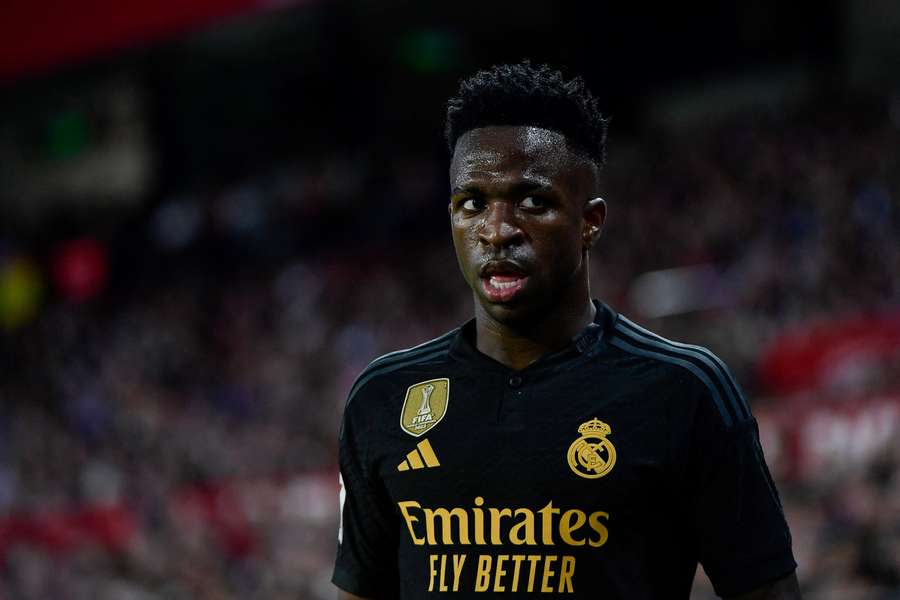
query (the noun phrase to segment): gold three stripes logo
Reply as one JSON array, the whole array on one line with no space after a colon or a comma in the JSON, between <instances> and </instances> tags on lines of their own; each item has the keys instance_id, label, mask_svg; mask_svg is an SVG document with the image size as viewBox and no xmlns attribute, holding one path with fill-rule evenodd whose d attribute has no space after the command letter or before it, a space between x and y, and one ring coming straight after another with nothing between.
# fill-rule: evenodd
<instances>
[{"instance_id":1,"label":"gold three stripes logo","mask_svg":"<svg viewBox=\"0 0 900 600\"><path fill-rule=\"evenodd\" d=\"M439 467L440 463L435 454L435 453L428 440L424 439L415 446L417 447L407 454L406 459L398 465L397 470L402 472L405 471L426 468Z\"/></svg>"}]
</instances>

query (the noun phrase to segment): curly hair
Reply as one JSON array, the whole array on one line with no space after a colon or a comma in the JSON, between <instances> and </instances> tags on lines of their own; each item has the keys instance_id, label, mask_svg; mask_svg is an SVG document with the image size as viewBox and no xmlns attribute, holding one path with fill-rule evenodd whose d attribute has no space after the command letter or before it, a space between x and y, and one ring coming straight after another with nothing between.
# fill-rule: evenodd
<instances>
[{"instance_id":1,"label":"curly hair","mask_svg":"<svg viewBox=\"0 0 900 600\"><path fill-rule=\"evenodd\" d=\"M547 65L534 66L527 59L520 63L495 65L461 81L457 95L448 100L445 135L451 154L461 134L473 129L492 125L535 126L561 133L576 151L590 159L600 168L605 162L608 119L601 114L597 100L591 93L581 77L566 79L562 72Z\"/></svg>"}]
</instances>

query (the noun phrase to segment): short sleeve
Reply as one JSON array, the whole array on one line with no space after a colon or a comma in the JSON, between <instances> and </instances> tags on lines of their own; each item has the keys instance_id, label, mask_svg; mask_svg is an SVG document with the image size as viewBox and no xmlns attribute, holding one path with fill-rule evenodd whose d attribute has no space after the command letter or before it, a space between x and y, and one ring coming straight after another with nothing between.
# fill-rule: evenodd
<instances>
[{"instance_id":1,"label":"short sleeve","mask_svg":"<svg viewBox=\"0 0 900 600\"><path fill-rule=\"evenodd\" d=\"M338 534L338 549L332 578L332 582L341 589L356 595L369 598L385 598L395 596L398 583L396 527L392 527L393 508L382 485L368 473L365 458L365 444L361 441L362 433L349 412L349 405L344 415L339 448L341 522Z\"/></svg>"},{"instance_id":2,"label":"short sleeve","mask_svg":"<svg viewBox=\"0 0 900 600\"><path fill-rule=\"evenodd\" d=\"M725 425L717 413L706 405L698 411L693 433L690 470L688 475L690 508L700 560L718 595L726 598L749 592L793 572L796 566L791 547L791 538L777 491L766 464L759 440L757 424L752 416L729 426Z\"/></svg>"}]
</instances>

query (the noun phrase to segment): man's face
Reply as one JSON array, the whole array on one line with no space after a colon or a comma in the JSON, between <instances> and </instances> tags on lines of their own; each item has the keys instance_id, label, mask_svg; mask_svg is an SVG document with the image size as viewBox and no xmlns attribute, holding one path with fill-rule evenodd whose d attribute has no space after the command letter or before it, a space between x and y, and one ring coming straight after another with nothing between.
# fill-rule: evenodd
<instances>
[{"instance_id":1,"label":"man's face","mask_svg":"<svg viewBox=\"0 0 900 600\"><path fill-rule=\"evenodd\" d=\"M515 126L491 126L472 130L459 137L450 167L451 193L450 212L453 241L463 276L473 291L479 308L497 322L510 324L536 316L557 306L586 280L586 249L603 222L606 207L587 204L595 195L596 171L592 164L571 151L562 134L537 127Z\"/></svg>"}]
</instances>

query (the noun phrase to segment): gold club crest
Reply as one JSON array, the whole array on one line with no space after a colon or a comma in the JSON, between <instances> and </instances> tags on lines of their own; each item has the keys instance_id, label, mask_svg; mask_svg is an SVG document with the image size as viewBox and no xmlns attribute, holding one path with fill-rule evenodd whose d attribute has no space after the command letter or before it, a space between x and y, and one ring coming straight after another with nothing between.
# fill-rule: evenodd
<instances>
[{"instance_id":1,"label":"gold club crest","mask_svg":"<svg viewBox=\"0 0 900 600\"><path fill-rule=\"evenodd\" d=\"M596 418L582 424L577 428L582 437L575 440L568 449L567 458L570 468L578 475L585 478L593 479L601 477L609 473L615 464L616 458L616 450L612 443L605 437L611 433L610 426Z\"/></svg>"},{"instance_id":2,"label":"gold club crest","mask_svg":"<svg viewBox=\"0 0 900 600\"><path fill-rule=\"evenodd\" d=\"M418 383L411 386L407 390L401 413L400 423L403 430L416 437L420 436L432 428L445 416L449 400L449 378L439 378Z\"/></svg>"}]
</instances>

